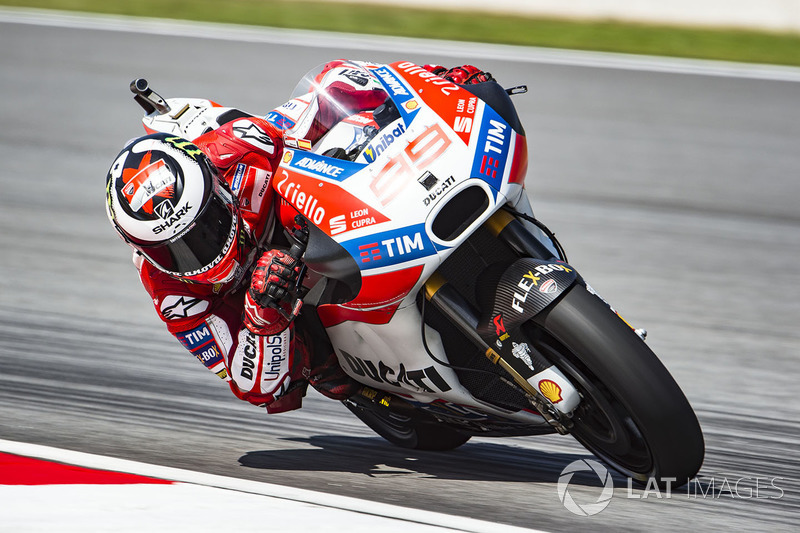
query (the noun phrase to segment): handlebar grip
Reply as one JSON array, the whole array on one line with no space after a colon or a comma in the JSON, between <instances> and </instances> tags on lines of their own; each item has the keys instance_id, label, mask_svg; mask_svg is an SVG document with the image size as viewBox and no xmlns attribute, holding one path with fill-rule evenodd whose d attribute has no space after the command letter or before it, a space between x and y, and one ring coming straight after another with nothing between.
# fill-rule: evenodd
<instances>
[{"instance_id":1,"label":"handlebar grip","mask_svg":"<svg viewBox=\"0 0 800 533\"><path fill-rule=\"evenodd\" d=\"M289 254L299 259L304 253L307 247L308 239L309 235L306 221L299 215L295 217L295 221L299 226L291 233L292 241L293 241L289 251Z\"/></svg>"},{"instance_id":2,"label":"handlebar grip","mask_svg":"<svg viewBox=\"0 0 800 533\"><path fill-rule=\"evenodd\" d=\"M143 78L137 78L130 82L130 91L135 94L134 99L145 111L147 115L166 114L172 110L164 98L150 88L147 80Z\"/></svg>"},{"instance_id":3,"label":"handlebar grip","mask_svg":"<svg viewBox=\"0 0 800 533\"><path fill-rule=\"evenodd\" d=\"M149 88L149 84L147 80L143 78L137 78L132 81L130 85L130 89L132 93L138 94L147 95L146 92Z\"/></svg>"},{"instance_id":4,"label":"handlebar grip","mask_svg":"<svg viewBox=\"0 0 800 533\"><path fill-rule=\"evenodd\" d=\"M305 251L306 247L306 243L296 242L292 244L288 253L292 256L296 258L300 259Z\"/></svg>"}]
</instances>

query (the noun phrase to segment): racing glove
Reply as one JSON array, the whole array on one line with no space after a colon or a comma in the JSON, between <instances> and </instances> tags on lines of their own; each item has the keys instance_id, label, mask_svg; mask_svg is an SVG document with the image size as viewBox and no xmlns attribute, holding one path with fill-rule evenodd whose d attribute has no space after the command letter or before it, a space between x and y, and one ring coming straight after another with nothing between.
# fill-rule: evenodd
<instances>
[{"instance_id":1,"label":"racing glove","mask_svg":"<svg viewBox=\"0 0 800 533\"><path fill-rule=\"evenodd\" d=\"M449 70L445 67L438 65L427 64L422 67L430 72L438 76L442 76Z\"/></svg>"},{"instance_id":2,"label":"racing glove","mask_svg":"<svg viewBox=\"0 0 800 533\"><path fill-rule=\"evenodd\" d=\"M300 260L286 252L278 250L270 250L262 255L257 262L251 279L250 286L245 295L244 324L249 330L258 335L274 335L286 329L290 321L287 317L291 311L290 306L284 299L290 292L297 279L300 269Z\"/></svg>"},{"instance_id":3,"label":"racing glove","mask_svg":"<svg viewBox=\"0 0 800 533\"><path fill-rule=\"evenodd\" d=\"M471 65L465 65L448 69L438 65L424 65L425 69L454 83L459 84L473 84L495 80L490 73L482 71L476 67Z\"/></svg>"}]
</instances>

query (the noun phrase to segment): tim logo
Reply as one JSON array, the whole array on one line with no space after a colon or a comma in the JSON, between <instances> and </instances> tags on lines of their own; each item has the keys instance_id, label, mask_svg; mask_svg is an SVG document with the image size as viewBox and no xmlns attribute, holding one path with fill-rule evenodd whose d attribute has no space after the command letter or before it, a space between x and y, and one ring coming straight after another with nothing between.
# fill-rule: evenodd
<instances>
[{"instance_id":1,"label":"tim logo","mask_svg":"<svg viewBox=\"0 0 800 533\"><path fill-rule=\"evenodd\" d=\"M494 112L487 108L484 115L476 148L476 155L473 164L473 176L481 177L488 181L493 180L497 186L496 180L502 178L505 170L510 144L511 132L509 126L500 119Z\"/></svg>"},{"instance_id":2,"label":"tim logo","mask_svg":"<svg viewBox=\"0 0 800 533\"><path fill-rule=\"evenodd\" d=\"M404 262L430 255L436 251L424 230L424 224L420 225L383 233L342 243L355 259L362 269L375 268Z\"/></svg>"},{"instance_id":3,"label":"tim logo","mask_svg":"<svg viewBox=\"0 0 800 533\"><path fill-rule=\"evenodd\" d=\"M500 165L500 160L484 155L481 162L480 174L484 175L493 179L497 177L497 170Z\"/></svg>"},{"instance_id":4,"label":"tim logo","mask_svg":"<svg viewBox=\"0 0 800 533\"><path fill-rule=\"evenodd\" d=\"M382 258L380 245L377 241L372 243L365 244L358 247L359 252L359 256L361 263L368 263L372 261L380 261Z\"/></svg>"},{"instance_id":5,"label":"tim logo","mask_svg":"<svg viewBox=\"0 0 800 533\"><path fill-rule=\"evenodd\" d=\"M507 126L500 122L493 120L489 120L490 127L486 133L485 138L481 139L483 143L483 150L485 155L482 156L481 167L481 173L491 178L495 178L501 163L499 156L503 156L507 146L506 137L506 132ZM495 154L493 158L488 154Z\"/></svg>"},{"instance_id":6,"label":"tim logo","mask_svg":"<svg viewBox=\"0 0 800 533\"><path fill-rule=\"evenodd\" d=\"M269 112L265 119L274 125L281 130L285 130L290 128L294 126L295 122L289 118L282 114L274 111Z\"/></svg>"}]
</instances>

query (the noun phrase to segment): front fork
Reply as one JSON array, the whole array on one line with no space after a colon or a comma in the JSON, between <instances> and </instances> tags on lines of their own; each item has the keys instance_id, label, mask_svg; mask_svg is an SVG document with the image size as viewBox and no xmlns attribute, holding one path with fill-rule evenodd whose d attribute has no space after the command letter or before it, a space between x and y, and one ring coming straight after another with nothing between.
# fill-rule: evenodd
<instances>
[{"instance_id":1,"label":"front fork","mask_svg":"<svg viewBox=\"0 0 800 533\"><path fill-rule=\"evenodd\" d=\"M469 303L440 275L434 274L425 285L425 297L434 307L442 313L471 341L482 351L489 361L502 367L523 391L533 407L540 413L545 420L561 434L567 434L572 425L569 414L580 401L577 391L560 371L535 352L530 355L537 355L537 361L530 366L544 368L542 371L526 379L523 374L531 374L530 368L521 368L521 359L504 357L478 334L479 315ZM554 381L548 378L555 378L563 383L559 386L563 396L563 391L567 389L570 400L570 411L562 412L536 385L541 380ZM549 393L548 387L543 388ZM553 396L556 401L561 401Z\"/></svg>"},{"instance_id":2,"label":"front fork","mask_svg":"<svg viewBox=\"0 0 800 533\"><path fill-rule=\"evenodd\" d=\"M512 317L518 325L528 320L557 298L558 294L567 289L578 277L569 266L555 258L553 253L536 239L516 218L501 210L486 222L490 230L523 257L509 268L500 278L498 287L503 286L504 300L492 302L493 313L482 316L440 273L435 273L425 284L425 298L442 313L493 363L503 368L524 392L532 405L552 427L562 434L567 434L572 426L571 415L582 399L577 390L564 374L529 344L520 334L519 328L506 327L503 320L506 304L525 311ZM535 288L537 293L535 298L530 292Z\"/></svg>"}]
</instances>

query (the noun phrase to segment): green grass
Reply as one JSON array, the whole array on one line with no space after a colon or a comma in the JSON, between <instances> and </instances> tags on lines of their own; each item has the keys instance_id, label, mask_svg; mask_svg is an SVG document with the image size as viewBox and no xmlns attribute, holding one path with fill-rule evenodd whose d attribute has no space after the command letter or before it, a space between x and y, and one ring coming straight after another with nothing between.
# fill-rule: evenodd
<instances>
[{"instance_id":1,"label":"green grass","mask_svg":"<svg viewBox=\"0 0 800 533\"><path fill-rule=\"evenodd\" d=\"M496 43L711 59L800 66L800 33L774 33L728 29L703 29L621 23L611 21L586 22L390 7L386 6L296 1L244 0L0 0L0 5L46 8L114 14L247 24L286 28L296 28Z\"/></svg>"}]
</instances>

